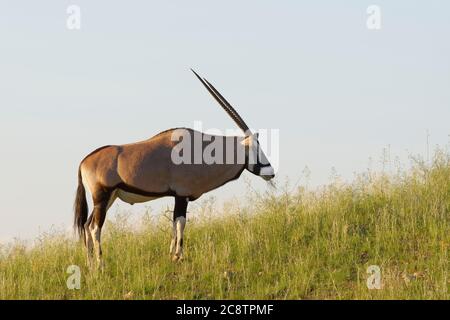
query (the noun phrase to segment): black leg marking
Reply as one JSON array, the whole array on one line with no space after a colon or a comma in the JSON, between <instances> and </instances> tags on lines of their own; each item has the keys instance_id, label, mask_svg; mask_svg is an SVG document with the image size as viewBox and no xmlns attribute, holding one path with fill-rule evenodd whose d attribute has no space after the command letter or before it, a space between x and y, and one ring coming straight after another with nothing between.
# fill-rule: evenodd
<instances>
[{"instance_id":1,"label":"black leg marking","mask_svg":"<svg viewBox=\"0 0 450 320\"><path fill-rule=\"evenodd\" d=\"M179 217L185 217L186 219L186 214L188 202L187 197L177 197L179 196L175 197L175 204L173 216L173 221L177 221L175 220Z\"/></svg>"},{"instance_id":2,"label":"black leg marking","mask_svg":"<svg viewBox=\"0 0 450 320\"><path fill-rule=\"evenodd\" d=\"M174 261L181 261L182 257L183 235L186 221L186 214L188 202L188 197L175 197L175 204L173 218L173 228L174 238L172 241L171 249L175 245L175 251L174 255L172 259Z\"/></svg>"}]
</instances>

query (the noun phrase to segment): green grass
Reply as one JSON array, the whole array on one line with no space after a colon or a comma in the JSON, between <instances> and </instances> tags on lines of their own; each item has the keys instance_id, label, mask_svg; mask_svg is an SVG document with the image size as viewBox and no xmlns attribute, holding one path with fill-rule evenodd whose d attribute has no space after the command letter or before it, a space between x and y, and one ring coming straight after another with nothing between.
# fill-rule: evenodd
<instances>
[{"instance_id":1,"label":"green grass","mask_svg":"<svg viewBox=\"0 0 450 320\"><path fill-rule=\"evenodd\" d=\"M106 224L103 240L105 267L104 272L91 272L85 265L85 256L81 244L61 235L43 235L31 249L17 242L2 249L0 260L0 299L122 299L128 296L134 299L431 299L449 299L450 187L450 156L438 151L432 165L425 165L419 160L410 170L392 175L376 174L368 172L357 177L352 184L333 183L319 190L309 191L302 188L293 191L252 194L249 206L229 206L223 215L216 213L188 221L185 236L185 259L180 263L172 263L168 254L170 238L170 222L162 218L158 223L149 218L144 219L137 230L121 219ZM73 264L81 266L82 278L80 290L70 290L66 288L67 267ZM366 285L367 267L375 264L381 268L382 288L378 290L369 290ZM208 212L211 205L206 205L202 210Z\"/></svg>"}]
</instances>

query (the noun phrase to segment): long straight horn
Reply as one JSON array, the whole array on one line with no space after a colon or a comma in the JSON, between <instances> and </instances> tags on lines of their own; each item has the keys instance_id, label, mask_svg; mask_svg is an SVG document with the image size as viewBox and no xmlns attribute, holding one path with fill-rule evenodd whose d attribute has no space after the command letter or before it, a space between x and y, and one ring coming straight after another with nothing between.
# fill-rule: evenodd
<instances>
[{"instance_id":1,"label":"long straight horn","mask_svg":"<svg viewBox=\"0 0 450 320\"><path fill-rule=\"evenodd\" d=\"M208 91L222 107L227 113L243 131L246 136L250 135L252 134L249 128L237 112L225 98L215 89L213 85L209 83L206 79L202 79L192 68L191 70L205 87Z\"/></svg>"}]
</instances>

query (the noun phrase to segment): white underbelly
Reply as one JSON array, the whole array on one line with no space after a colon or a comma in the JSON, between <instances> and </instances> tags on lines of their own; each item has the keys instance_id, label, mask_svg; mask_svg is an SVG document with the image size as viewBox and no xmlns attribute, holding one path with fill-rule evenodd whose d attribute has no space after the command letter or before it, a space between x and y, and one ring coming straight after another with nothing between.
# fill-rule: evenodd
<instances>
[{"instance_id":1,"label":"white underbelly","mask_svg":"<svg viewBox=\"0 0 450 320\"><path fill-rule=\"evenodd\" d=\"M145 202L159 198L157 197L150 197L132 193L124 191L119 189L117 192L117 194L118 198L125 202L130 203L128 204L141 203Z\"/></svg>"}]
</instances>

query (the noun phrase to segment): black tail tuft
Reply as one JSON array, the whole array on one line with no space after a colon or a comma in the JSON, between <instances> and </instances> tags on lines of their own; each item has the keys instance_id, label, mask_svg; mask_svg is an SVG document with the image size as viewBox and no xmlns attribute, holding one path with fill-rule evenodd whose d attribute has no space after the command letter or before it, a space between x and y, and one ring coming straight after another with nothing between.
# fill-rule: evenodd
<instances>
[{"instance_id":1,"label":"black tail tuft","mask_svg":"<svg viewBox=\"0 0 450 320\"><path fill-rule=\"evenodd\" d=\"M76 196L74 206L74 227L78 232L79 236L85 241L85 234L84 225L87 221L88 209L88 205L87 205L85 189L82 180L81 171L79 168L78 177L78 187L76 192Z\"/></svg>"}]
</instances>

